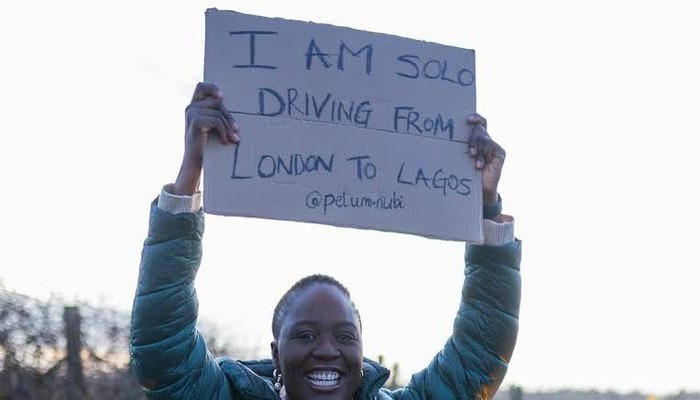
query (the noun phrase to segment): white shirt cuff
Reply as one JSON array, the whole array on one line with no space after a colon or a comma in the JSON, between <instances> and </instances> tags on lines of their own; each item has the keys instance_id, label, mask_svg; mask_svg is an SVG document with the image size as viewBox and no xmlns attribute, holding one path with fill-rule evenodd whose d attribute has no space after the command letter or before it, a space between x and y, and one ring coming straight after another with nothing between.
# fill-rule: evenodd
<instances>
[{"instance_id":1,"label":"white shirt cuff","mask_svg":"<svg viewBox=\"0 0 700 400\"><path fill-rule=\"evenodd\" d=\"M201 192L194 193L193 195L176 195L172 194L172 190L173 184L166 184L162 189L157 204L158 208L166 212L174 214L181 213L193 213L198 212L201 208L202 196Z\"/></svg>"},{"instance_id":2,"label":"white shirt cuff","mask_svg":"<svg viewBox=\"0 0 700 400\"><path fill-rule=\"evenodd\" d=\"M514 242L515 239L514 234L514 220L512 216L502 215L504 222L498 222L488 219L484 219L484 245L495 246L499 246Z\"/></svg>"}]
</instances>

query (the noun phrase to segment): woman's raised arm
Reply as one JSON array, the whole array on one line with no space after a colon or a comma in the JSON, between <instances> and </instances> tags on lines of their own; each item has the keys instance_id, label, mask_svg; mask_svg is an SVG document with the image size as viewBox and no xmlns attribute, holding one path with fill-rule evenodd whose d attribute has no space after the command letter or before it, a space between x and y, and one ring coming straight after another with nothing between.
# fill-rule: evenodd
<instances>
[{"instance_id":1,"label":"woman's raised arm","mask_svg":"<svg viewBox=\"0 0 700 400\"><path fill-rule=\"evenodd\" d=\"M181 167L175 184L166 186L151 207L148 237L144 244L135 299L133 303L130 346L133 370L149 399L208 399L231 400L232 394L221 367L214 361L196 327L198 304L193 282L201 262L202 248L201 241L204 228L204 217L201 210L198 189L202 166L204 147L208 134L216 134L223 143L238 143L238 129L224 107L220 91L214 85L199 83L186 113L185 150Z\"/></svg>"}]
</instances>

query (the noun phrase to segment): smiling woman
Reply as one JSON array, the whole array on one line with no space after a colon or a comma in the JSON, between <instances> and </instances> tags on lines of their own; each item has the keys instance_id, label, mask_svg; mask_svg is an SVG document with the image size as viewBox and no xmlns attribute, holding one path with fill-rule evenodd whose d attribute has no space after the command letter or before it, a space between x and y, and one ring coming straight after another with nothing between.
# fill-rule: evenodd
<instances>
[{"instance_id":1,"label":"smiling woman","mask_svg":"<svg viewBox=\"0 0 700 400\"><path fill-rule=\"evenodd\" d=\"M222 143L235 146L240 140L240 129L225 108L221 92L212 84L198 84L186 114L185 154L176 182L163 188L159 197L152 205L149 232L143 248L138 284L132 312L131 345L132 366L149 399L193 399L346 400L491 399L504 378L516 341L520 295L520 242L513 238L513 218L502 214L497 188L506 152L486 133L486 119L478 115L470 115L469 155L483 175L485 245L467 245L465 275L460 306L455 319L453 334L427 367L414 375L406 387L393 390L382 388L390 372L376 362L364 358L361 319L347 289L334 278L324 275L311 275L300 280L281 297L272 317L273 339L270 360L242 361L225 358L214 360L196 328L198 309L194 280L201 261L204 219L198 190L205 142L210 134L218 135ZM420 321L406 321L407 328Z\"/></svg>"},{"instance_id":2,"label":"smiling woman","mask_svg":"<svg viewBox=\"0 0 700 400\"><path fill-rule=\"evenodd\" d=\"M275 388L283 394L290 393L297 393L299 398L310 399L317 395L335 393L338 399L352 398L362 380L362 353L361 326L359 314L349 297L349 293L344 286L333 278L323 275L311 275L299 281L283 296L275 310L272 327L274 340L271 346L274 365Z\"/></svg>"}]
</instances>

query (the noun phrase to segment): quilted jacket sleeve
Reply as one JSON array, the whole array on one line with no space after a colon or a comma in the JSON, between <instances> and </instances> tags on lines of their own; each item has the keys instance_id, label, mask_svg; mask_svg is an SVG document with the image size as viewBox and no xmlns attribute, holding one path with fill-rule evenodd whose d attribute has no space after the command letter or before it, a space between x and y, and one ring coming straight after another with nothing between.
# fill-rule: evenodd
<instances>
[{"instance_id":1,"label":"quilted jacket sleeve","mask_svg":"<svg viewBox=\"0 0 700 400\"><path fill-rule=\"evenodd\" d=\"M198 305L194 284L195 276L200 264L202 251L201 240L204 228L203 212L172 214L160 210L154 202L151 207L149 232L143 248L136 295L133 305L130 345L133 369L148 399L176 399L209 399L231 400L231 393L222 370L213 359L196 327Z\"/></svg>"},{"instance_id":2,"label":"quilted jacket sleeve","mask_svg":"<svg viewBox=\"0 0 700 400\"><path fill-rule=\"evenodd\" d=\"M520 242L516 241L502 246L468 245L466 252L465 280L463 285L460 308L454 322L453 333L442 350L435 357L427 368L413 376L407 387L391 392L384 392L394 399L454 399L485 400L493 397L504 377L516 342L520 299Z\"/></svg>"}]
</instances>

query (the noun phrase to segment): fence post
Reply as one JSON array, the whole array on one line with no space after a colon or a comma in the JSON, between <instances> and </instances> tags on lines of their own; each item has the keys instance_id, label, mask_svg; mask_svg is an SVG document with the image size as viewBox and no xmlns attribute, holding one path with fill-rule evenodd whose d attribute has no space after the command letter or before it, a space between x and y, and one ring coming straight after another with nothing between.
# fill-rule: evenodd
<instances>
[{"instance_id":1,"label":"fence post","mask_svg":"<svg viewBox=\"0 0 700 400\"><path fill-rule=\"evenodd\" d=\"M85 385L82 366L81 353L81 321L78 307L64 307L64 317L67 357L66 356L67 366L67 381L66 389L67 400L83 400L85 397Z\"/></svg>"}]
</instances>

